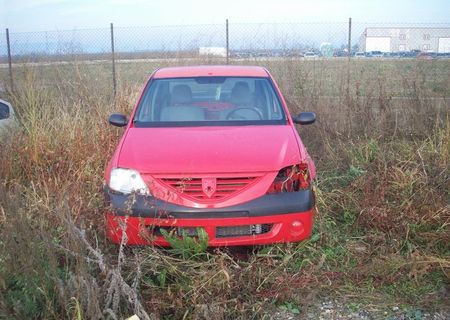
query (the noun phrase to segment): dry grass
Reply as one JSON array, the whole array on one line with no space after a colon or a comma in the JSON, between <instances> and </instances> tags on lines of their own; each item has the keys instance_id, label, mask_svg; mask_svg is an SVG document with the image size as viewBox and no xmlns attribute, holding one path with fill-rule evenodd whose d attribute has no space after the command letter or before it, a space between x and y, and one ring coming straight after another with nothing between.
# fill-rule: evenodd
<instances>
[{"instance_id":1,"label":"dry grass","mask_svg":"<svg viewBox=\"0 0 450 320\"><path fill-rule=\"evenodd\" d=\"M264 247L242 257L226 250L202 252L184 259L173 251L151 247L131 249L109 244L104 235L102 185L104 167L122 132L106 125L107 116L114 111L129 112L139 89L122 83L115 105L108 93L105 73L86 73L82 66L73 65L70 81L65 76L68 68L52 70L59 80L52 87L32 69L26 70L18 85L21 89L9 97L18 112L21 126L2 141L0 152L0 225L2 237L0 244L0 317L60 319L65 318L83 319L102 318L121 319L136 313L142 318L190 318L195 319L266 318L286 303L297 306L304 312L322 295L333 295L381 310L397 303L428 309L448 307L450 270L450 173L450 123L448 103L441 109L429 102L429 83L421 81L426 70L409 70L407 82L395 89L411 97L397 106L384 84L376 81L369 86L362 79L383 77L375 69L366 70L348 91L346 80L335 82L339 98L331 100L322 96L324 84L318 81L313 91L310 86L309 65L288 61L269 65L290 101L302 101L301 105L289 104L293 112L307 108L318 112L320 121L313 126L299 130L318 166L318 214L313 237L303 243ZM334 79L345 79L346 68L336 68ZM356 94L360 87L371 88L371 96ZM315 74L326 74L326 65L315 65ZM414 72L417 76L415 89L410 86ZM442 82L447 93L450 85Z\"/></svg>"}]
</instances>

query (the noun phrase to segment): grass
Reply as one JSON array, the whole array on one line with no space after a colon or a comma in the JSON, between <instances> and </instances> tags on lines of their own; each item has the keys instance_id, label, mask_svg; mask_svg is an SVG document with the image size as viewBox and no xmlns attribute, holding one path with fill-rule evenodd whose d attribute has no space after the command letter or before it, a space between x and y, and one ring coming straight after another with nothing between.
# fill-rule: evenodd
<instances>
[{"instance_id":1,"label":"grass","mask_svg":"<svg viewBox=\"0 0 450 320\"><path fill-rule=\"evenodd\" d=\"M307 109L318 112L319 122L298 130L318 166L318 212L312 237L303 243L269 246L251 249L243 257L230 250L205 250L202 243L173 243L178 248L166 250L152 247L128 248L109 244L104 233L102 186L104 167L123 131L106 125L107 116L114 111L130 112L145 74L150 73L156 65L144 64L119 65L120 86L116 100L112 101L108 70L103 66L76 65L16 70L17 91L7 96L17 109L21 126L4 138L0 151L0 262L0 318L57 319L124 318L136 313L143 319L163 318L266 319L281 311L304 316L326 297L334 297L346 302L350 309L368 308L383 317L385 311L399 306L414 318L417 312L448 309L450 270L450 119L448 102L428 98L449 97L448 61L405 61L391 62L355 61L351 66L351 82L348 90L346 61L253 61L267 65L286 94L292 113ZM399 102L392 96L407 96Z\"/></svg>"}]
</instances>

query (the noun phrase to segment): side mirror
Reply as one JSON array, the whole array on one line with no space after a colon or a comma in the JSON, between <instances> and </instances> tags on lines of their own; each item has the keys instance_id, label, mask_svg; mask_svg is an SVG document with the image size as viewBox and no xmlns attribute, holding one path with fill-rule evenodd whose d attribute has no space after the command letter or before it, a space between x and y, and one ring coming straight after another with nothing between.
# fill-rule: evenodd
<instances>
[{"instance_id":1,"label":"side mirror","mask_svg":"<svg viewBox=\"0 0 450 320\"><path fill-rule=\"evenodd\" d=\"M11 111L9 105L5 103L1 102L0 103L0 120L2 120L10 118L11 114Z\"/></svg>"},{"instance_id":2,"label":"side mirror","mask_svg":"<svg viewBox=\"0 0 450 320\"><path fill-rule=\"evenodd\" d=\"M294 123L304 125L306 125L314 123L316 119L316 114L313 112L301 112L297 117L293 118Z\"/></svg>"},{"instance_id":3,"label":"side mirror","mask_svg":"<svg viewBox=\"0 0 450 320\"><path fill-rule=\"evenodd\" d=\"M109 118L109 123L114 126L121 127L123 127L127 125L128 121L126 116L122 114L112 114Z\"/></svg>"}]
</instances>

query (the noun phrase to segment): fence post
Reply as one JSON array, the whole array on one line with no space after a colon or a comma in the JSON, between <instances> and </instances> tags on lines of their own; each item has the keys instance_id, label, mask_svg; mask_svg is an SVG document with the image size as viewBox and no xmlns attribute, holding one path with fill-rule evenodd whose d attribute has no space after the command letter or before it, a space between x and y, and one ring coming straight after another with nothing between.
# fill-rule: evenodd
<instances>
[{"instance_id":1,"label":"fence post","mask_svg":"<svg viewBox=\"0 0 450 320\"><path fill-rule=\"evenodd\" d=\"M113 23L110 23L111 41L111 45L112 63L112 68L113 86L113 93L114 99L116 96L117 87L116 78L115 59L114 37Z\"/></svg>"},{"instance_id":2,"label":"fence post","mask_svg":"<svg viewBox=\"0 0 450 320\"><path fill-rule=\"evenodd\" d=\"M6 37L7 47L8 61L9 71L10 83L11 91L13 91L13 82L12 63L11 48L10 43L9 30L10 29L6 28Z\"/></svg>"},{"instance_id":3,"label":"fence post","mask_svg":"<svg viewBox=\"0 0 450 320\"><path fill-rule=\"evenodd\" d=\"M348 24L348 58L347 77L347 94L349 98L350 90L350 67L351 53L352 55L351 48L351 36L352 24L352 20L350 16Z\"/></svg>"},{"instance_id":4,"label":"fence post","mask_svg":"<svg viewBox=\"0 0 450 320\"><path fill-rule=\"evenodd\" d=\"M226 63L228 66L229 62L229 26L228 19L226 19Z\"/></svg>"},{"instance_id":5,"label":"fence post","mask_svg":"<svg viewBox=\"0 0 450 320\"><path fill-rule=\"evenodd\" d=\"M352 20L350 16L348 24L348 52L347 73L347 104L348 112L349 130L348 135L352 134L352 129L353 125L352 124L353 108L353 104L351 103L350 94L350 81L351 65L350 60L351 62L351 38Z\"/></svg>"},{"instance_id":6,"label":"fence post","mask_svg":"<svg viewBox=\"0 0 450 320\"><path fill-rule=\"evenodd\" d=\"M351 34L352 24L352 20L350 16L349 20L348 33L348 58L350 61L351 53Z\"/></svg>"}]
</instances>

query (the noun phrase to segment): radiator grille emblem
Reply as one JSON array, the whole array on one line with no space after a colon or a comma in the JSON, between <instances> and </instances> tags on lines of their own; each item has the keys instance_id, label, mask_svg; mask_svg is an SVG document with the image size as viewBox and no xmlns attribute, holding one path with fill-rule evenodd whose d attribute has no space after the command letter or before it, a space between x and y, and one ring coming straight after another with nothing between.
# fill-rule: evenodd
<instances>
[{"instance_id":1,"label":"radiator grille emblem","mask_svg":"<svg viewBox=\"0 0 450 320\"><path fill-rule=\"evenodd\" d=\"M209 197L207 198L211 198L216 191L217 185L217 179L215 178L203 178L202 181L202 189L204 193Z\"/></svg>"}]
</instances>

